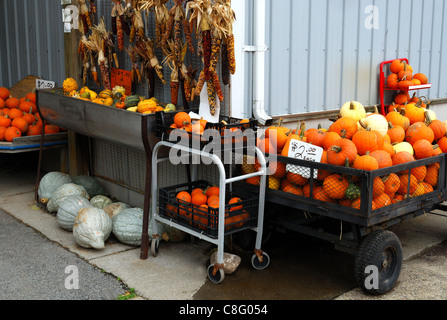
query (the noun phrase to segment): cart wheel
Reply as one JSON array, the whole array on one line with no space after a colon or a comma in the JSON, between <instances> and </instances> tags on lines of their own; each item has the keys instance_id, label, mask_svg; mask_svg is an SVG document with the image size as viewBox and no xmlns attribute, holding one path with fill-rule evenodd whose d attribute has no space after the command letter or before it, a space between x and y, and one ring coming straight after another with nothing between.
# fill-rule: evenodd
<instances>
[{"instance_id":1,"label":"cart wheel","mask_svg":"<svg viewBox=\"0 0 447 320\"><path fill-rule=\"evenodd\" d=\"M374 295L381 295L391 290L397 282L400 274L402 263L402 248L400 240L393 232L386 230L379 230L369 234L361 243L355 261L355 277L357 284L361 287L364 292ZM372 276L374 273L374 266L377 266L378 275L378 279L374 279ZM367 271L368 266L371 270Z\"/></svg>"},{"instance_id":2,"label":"cart wheel","mask_svg":"<svg viewBox=\"0 0 447 320\"><path fill-rule=\"evenodd\" d=\"M209 266L207 270L208 277L212 283L218 284L222 282L224 280L225 276L224 269L221 269L223 268L217 270L216 274L213 274L214 266L213 264Z\"/></svg>"},{"instance_id":3,"label":"cart wheel","mask_svg":"<svg viewBox=\"0 0 447 320\"><path fill-rule=\"evenodd\" d=\"M151 242L151 250L152 256L156 257L157 255L158 257L159 249L159 242L158 238L153 238Z\"/></svg>"},{"instance_id":4,"label":"cart wheel","mask_svg":"<svg viewBox=\"0 0 447 320\"><path fill-rule=\"evenodd\" d=\"M259 260L261 260L256 253L252 255L251 262L253 267L257 270L263 270L268 267L268 266L270 262L270 258L268 254L264 252L262 252L262 261Z\"/></svg>"}]
</instances>

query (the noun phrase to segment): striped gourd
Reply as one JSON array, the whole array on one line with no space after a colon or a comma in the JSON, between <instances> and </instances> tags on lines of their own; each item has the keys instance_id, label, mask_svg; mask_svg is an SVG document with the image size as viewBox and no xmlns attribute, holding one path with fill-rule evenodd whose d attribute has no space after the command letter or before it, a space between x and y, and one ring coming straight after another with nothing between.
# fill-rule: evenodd
<instances>
[{"instance_id":1,"label":"striped gourd","mask_svg":"<svg viewBox=\"0 0 447 320\"><path fill-rule=\"evenodd\" d=\"M127 96L124 101L126 108L135 107L139 104L140 100L140 97L136 95L129 95L131 96Z\"/></svg>"}]
</instances>

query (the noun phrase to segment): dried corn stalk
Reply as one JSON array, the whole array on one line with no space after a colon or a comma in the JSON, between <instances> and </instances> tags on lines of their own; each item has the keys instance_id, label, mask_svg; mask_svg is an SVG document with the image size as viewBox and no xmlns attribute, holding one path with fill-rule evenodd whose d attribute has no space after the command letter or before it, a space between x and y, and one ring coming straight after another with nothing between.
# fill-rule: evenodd
<instances>
[{"instance_id":1,"label":"dried corn stalk","mask_svg":"<svg viewBox=\"0 0 447 320\"><path fill-rule=\"evenodd\" d=\"M212 24L214 31L214 37L220 37L223 41L223 45L222 49L226 52L222 54L222 62L226 66L222 66L223 70L223 75L225 71L224 84L228 84L229 80L226 75L227 71L223 69L227 66L231 74L234 74L236 70L236 64L234 48L234 42L233 25L236 18L234 12L231 7L231 0L215 0L210 15L210 23Z\"/></svg>"},{"instance_id":2,"label":"dried corn stalk","mask_svg":"<svg viewBox=\"0 0 447 320\"><path fill-rule=\"evenodd\" d=\"M167 0L140 0L138 3L137 8L142 11L155 11L155 21L156 31L155 29L156 36L155 41L157 46L161 47L164 34L166 33L166 28L168 24L169 18L170 20L169 12L166 6Z\"/></svg>"}]
</instances>

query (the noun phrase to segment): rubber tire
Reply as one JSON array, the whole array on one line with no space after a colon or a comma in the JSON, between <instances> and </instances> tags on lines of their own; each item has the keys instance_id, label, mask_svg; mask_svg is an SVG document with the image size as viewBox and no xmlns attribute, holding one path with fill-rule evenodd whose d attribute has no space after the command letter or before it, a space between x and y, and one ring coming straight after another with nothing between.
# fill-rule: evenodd
<instances>
[{"instance_id":1,"label":"rubber tire","mask_svg":"<svg viewBox=\"0 0 447 320\"><path fill-rule=\"evenodd\" d=\"M225 273L223 267L222 269L218 269L218 272L214 276L213 273L214 265L212 264L208 266L207 273L209 280L215 284L218 284L222 282L223 281L225 277Z\"/></svg>"},{"instance_id":2,"label":"rubber tire","mask_svg":"<svg viewBox=\"0 0 447 320\"><path fill-rule=\"evenodd\" d=\"M364 238L361 243L355 260L355 278L357 283L362 289L366 293L373 295L381 295L386 293L394 287L400 275L402 263L402 247L399 238L392 232L388 230L378 230L373 232ZM366 267L371 265L378 266L379 278L378 289L372 288L367 288L365 285L365 280L370 275L365 273ZM384 254L387 254L386 266L383 265L384 259Z\"/></svg>"}]
</instances>

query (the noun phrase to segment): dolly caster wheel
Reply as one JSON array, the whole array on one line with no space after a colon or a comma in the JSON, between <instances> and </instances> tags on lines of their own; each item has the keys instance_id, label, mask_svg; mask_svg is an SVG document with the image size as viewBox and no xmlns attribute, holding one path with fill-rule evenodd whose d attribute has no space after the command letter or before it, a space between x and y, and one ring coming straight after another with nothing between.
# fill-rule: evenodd
<instances>
[{"instance_id":1,"label":"dolly caster wheel","mask_svg":"<svg viewBox=\"0 0 447 320\"><path fill-rule=\"evenodd\" d=\"M252 258L251 259L252 266L257 270L263 270L268 267L268 266L270 262L270 258L268 254L264 252L260 253L262 254L253 254Z\"/></svg>"},{"instance_id":2,"label":"dolly caster wheel","mask_svg":"<svg viewBox=\"0 0 447 320\"><path fill-rule=\"evenodd\" d=\"M159 242L158 238L153 238L151 242L151 250L152 256L156 257L157 255L158 257L159 249Z\"/></svg>"},{"instance_id":3,"label":"dolly caster wheel","mask_svg":"<svg viewBox=\"0 0 447 320\"><path fill-rule=\"evenodd\" d=\"M218 284L222 282L224 280L225 276L224 269L221 268L215 271L214 265L210 265L207 270L208 277L212 283Z\"/></svg>"}]
</instances>

